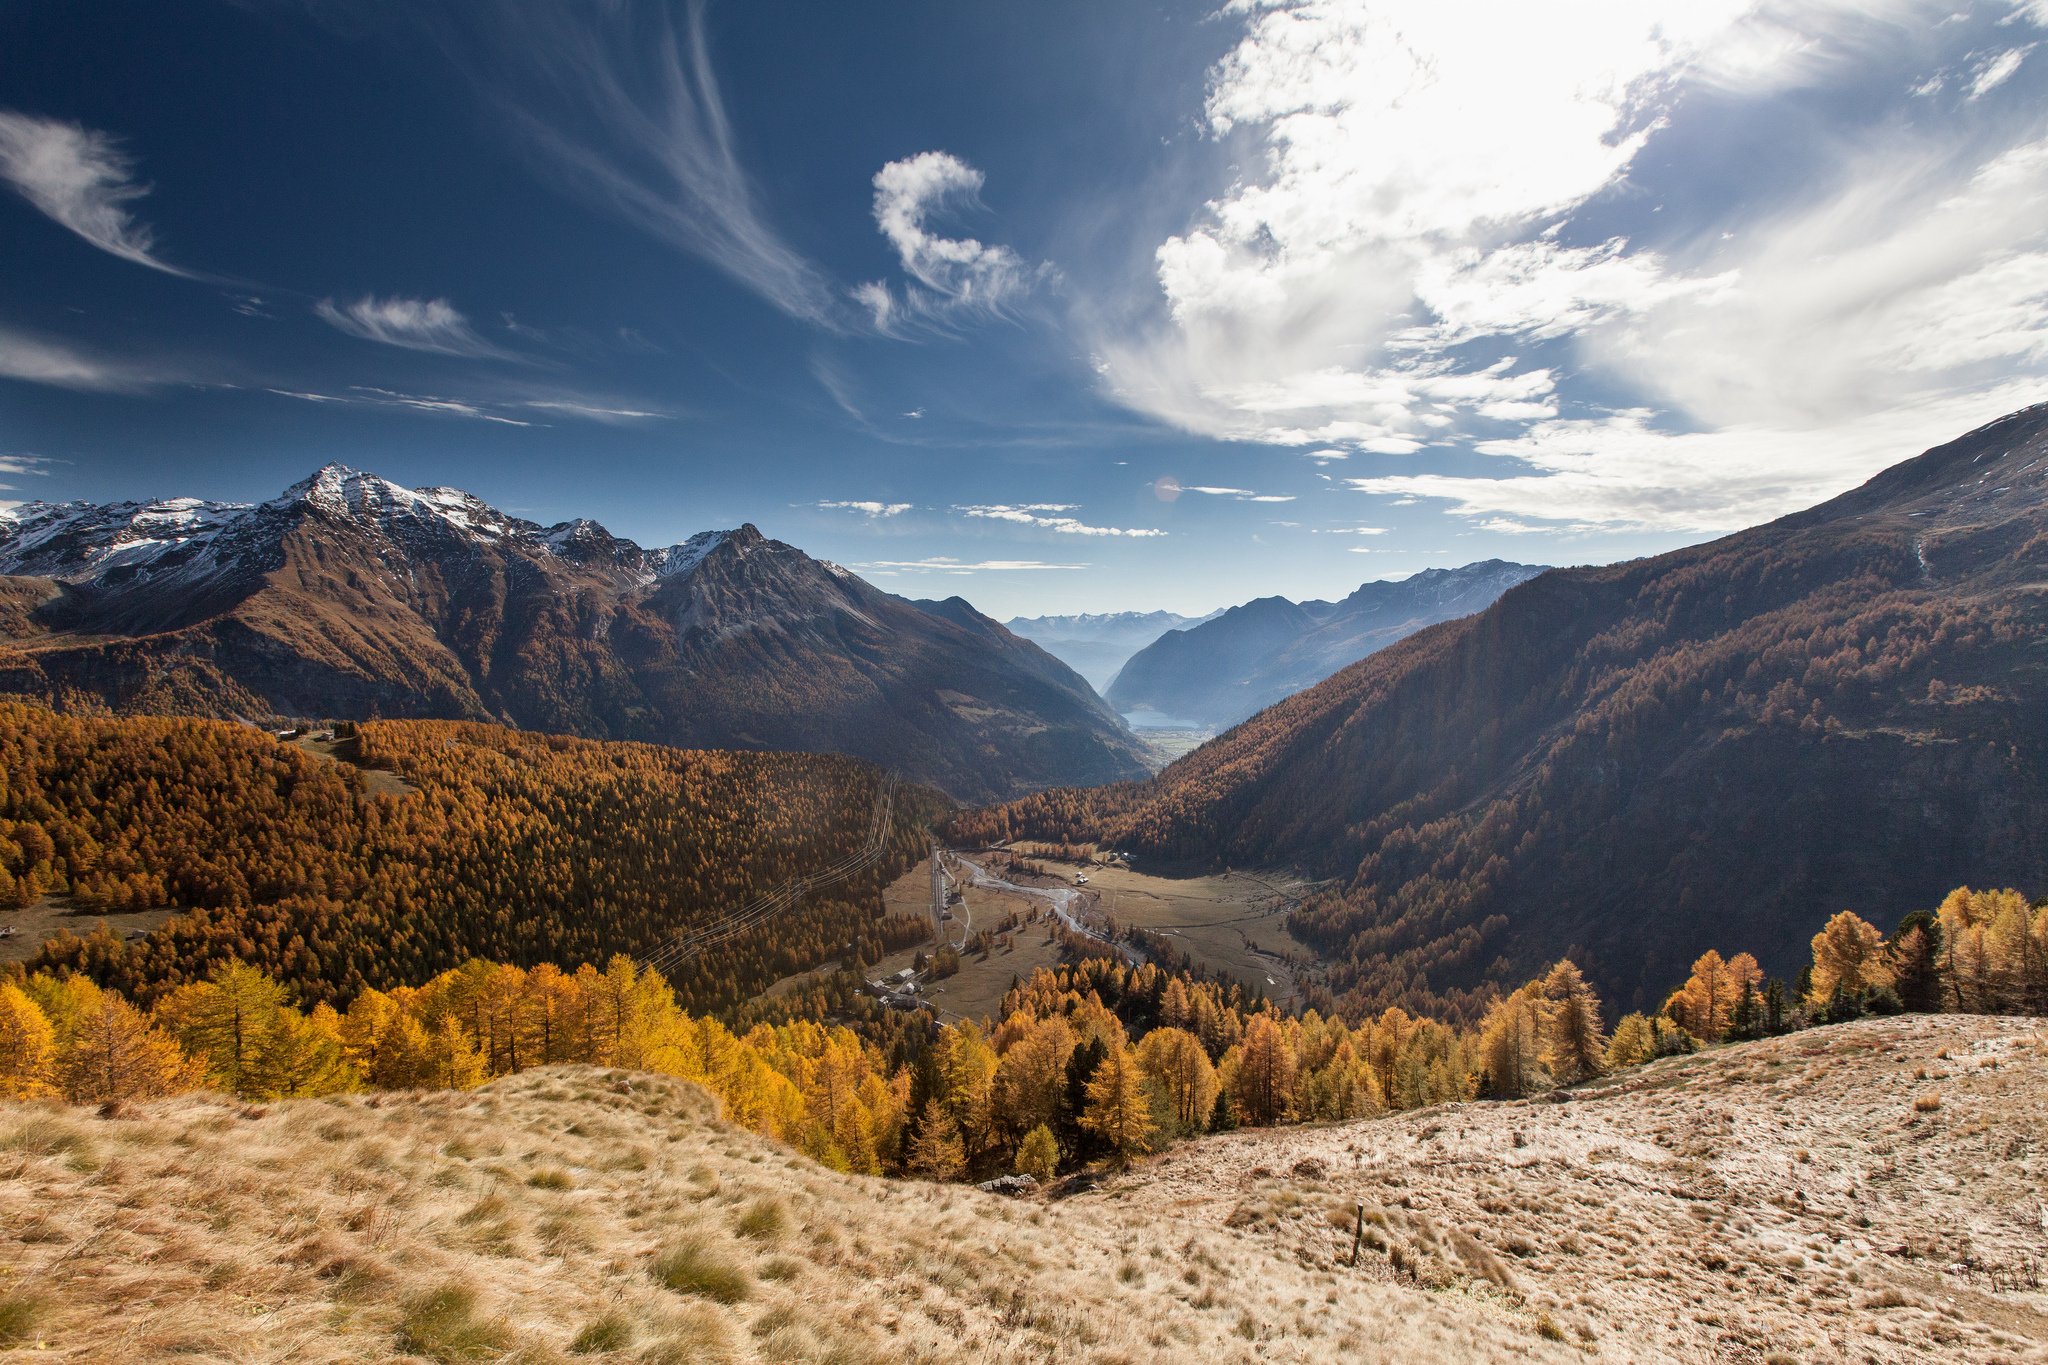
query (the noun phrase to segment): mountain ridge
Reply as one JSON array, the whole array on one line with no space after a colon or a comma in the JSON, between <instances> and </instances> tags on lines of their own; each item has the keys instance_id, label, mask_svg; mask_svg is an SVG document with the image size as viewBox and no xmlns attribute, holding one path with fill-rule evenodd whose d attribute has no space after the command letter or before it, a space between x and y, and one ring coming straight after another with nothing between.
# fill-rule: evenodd
<instances>
[{"instance_id":1,"label":"mountain ridge","mask_svg":"<svg viewBox=\"0 0 2048 1365\"><path fill-rule=\"evenodd\" d=\"M1367 582L1341 600L1296 602L1282 596L1259 597L1192 625L1167 631L1128 660L1103 694L1122 714L1149 711L1222 730L1422 627L1483 609L1507 589L1541 572L1542 568L1493 559L1449 569L1431 568L1401 580Z\"/></svg>"},{"instance_id":2,"label":"mountain ridge","mask_svg":"<svg viewBox=\"0 0 2048 1365\"><path fill-rule=\"evenodd\" d=\"M1144 772L1133 739L1078 676L968 606L938 616L744 524L650 551L585 519L545 526L506 515L459 489L409 489L343 465L328 465L264 503L232 504L189 499L13 508L0 531L0 690L41 698L91 697L120 710L249 717L387 715L489 720L535 729L694 746L826 750L870 758L967 800L1018 793L1057 782L1119 780Z\"/></svg>"}]
</instances>

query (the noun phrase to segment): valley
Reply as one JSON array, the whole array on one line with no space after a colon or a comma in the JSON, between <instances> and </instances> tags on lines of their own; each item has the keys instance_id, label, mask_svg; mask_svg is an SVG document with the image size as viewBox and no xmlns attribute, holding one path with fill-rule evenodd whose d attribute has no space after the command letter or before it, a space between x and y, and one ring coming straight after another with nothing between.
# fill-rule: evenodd
<instances>
[{"instance_id":1,"label":"valley","mask_svg":"<svg viewBox=\"0 0 2048 1365\"><path fill-rule=\"evenodd\" d=\"M1037 874L1006 864L1001 854L949 854L963 902L944 926L946 942L960 949L957 969L925 984L925 999L942 1019L955 1022L1000 1019L1002 998L1016 982L1060 963L1066 954L1048 896L1072 893L1071 912L1090 932L1105 933L1112 922L1121 934L1132 929L1158 934L1200 971L1234 980L1285 1007L1299 1003L1297 984L1303 974L1313 977L1313 953L1286 931L1286 913L1300 887L1281 876L1266 880L1251 874L1170 879L1092 861L1086 865L1087 887L1077 889L1072 881L1076 866L1047 859L1026 859L1045 872ZM930 860L924 859L884 891L885 904L893 916L930 915ZM868 969L868 976L888 978L930 955L935 946L928 942L893 952ZM975 936L986 933L992 938L986 952L966 947ZM964 862L988 870L981 879L965 874ZM998 879L1029 890L1009 890L989 883Z\"/></svg>"}]
</instances>

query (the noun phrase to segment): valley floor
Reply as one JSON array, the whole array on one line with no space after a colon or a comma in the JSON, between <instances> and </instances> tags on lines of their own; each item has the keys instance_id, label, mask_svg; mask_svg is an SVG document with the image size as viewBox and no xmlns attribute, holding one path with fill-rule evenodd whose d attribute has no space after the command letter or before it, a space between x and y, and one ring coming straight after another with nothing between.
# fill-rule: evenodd
<instances>
[{"instance_id":1,"label":"valley floor","mask_svg":"<svg viewBox=\"0 0 2048 1365\"><path fill-rule=\"evenodd\" d=\"M1232 1134L1183 1146L1073 1199L1011 1202L964 1188L840 1176L712 1117L701 1090L659 1077L579 1067L532 1071L473 1092L357 1096L252 1107L209 1097L160 1102L106 1117L49 1105L0 1105L0 1324L22 1359L86 1361L632 1360L639 1361L1423 1361L1427 1360L2048 1361L2048 1298L2027 1276L2048 1267L2041 1198L2048 1181L2048 1034L2041 1021L1945 1017L1865 1022L1659 1063L1558 1103L1469 1104L1353 1124ZM1349 1265L1358 1203L1366 1232L1358 1267Z\"/></svg>"}]
</instances>

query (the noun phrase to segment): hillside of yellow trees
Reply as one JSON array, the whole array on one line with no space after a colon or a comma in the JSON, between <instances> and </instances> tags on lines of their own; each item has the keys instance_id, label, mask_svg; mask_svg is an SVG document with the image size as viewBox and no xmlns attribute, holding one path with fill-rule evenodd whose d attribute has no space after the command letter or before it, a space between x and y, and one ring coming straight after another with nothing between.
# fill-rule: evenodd
<instances>
[{"instance_id":1,"label":"hillside of yellow trees","mask_svg":"<svg viewBox=\"0 0 2048 1365\"><path fill-rule=\"evenodd\" d=\"M635 743L585 741L458 722L366 722L360 728L360 764L400 774L413 792L372 792L352 765L323 760L247 725L200 720L65 715L32 705L0 703L0 908L55 894L88 911L170 906L182 912L149 938L126 944L103 934L53 943L41 964L79 970L147 1004L233 959L266 971L309 1001L345 1004L369 989L417 982L476 957L527 965L647 954L675 933L701 929L791 878L830 866L863 848L884 775L866 762L837 756L682 750ZM901 787L875 862L750 931L716 944L671 971L671 987L693 1009L729 1007L781 977L852 950L870 960L927 932L924 921L884 919L879 891L922 853L921 830L939 798Z\"/></svg>"},{"instance_id":2,"label":"hillside of yellow trees","mask_svg":"<svg viewBox=\"0 0 2048 1365\"><path fill-rule=\"evenodd\" d=\"M467 1088L536 1066L572 1061L662 1073L703 1084L731 1121L788 1143L834 1169L950 1180L1022 1173L1043 1181L1081 1166L1120 1163L1189 1136L1241 1127L1353 1119L1451 1101L1524 1097L1701 1047L1902 1010L2037 1013L2048 1007L2048 910L2007 891L1958 890L1889 937L1844 911L1811 940L1812 963L1796 985L1765 979L1751 954L1704 953L1657 1014L1632 1013L1609 1027L1597 993L1569 960L1495 999L1478 1026L1466 1030L1391 1008L1366 1021L1281 1013L1237 986L1098 956L1039 971L1007 993L999 1020L941 1026L921 1014L872 1031L790 1015L740 1028L682 1009L665 978L617 954L601 969L468 961L415 987L363 988L341 1010L321 999L302 1009L285 985L238 960L163 993L147 1011L79 972L16 969L0 981L0 1096L103 1105L209 1088L260 1100L365 1089Z\"/></svg>"}]
</instances>

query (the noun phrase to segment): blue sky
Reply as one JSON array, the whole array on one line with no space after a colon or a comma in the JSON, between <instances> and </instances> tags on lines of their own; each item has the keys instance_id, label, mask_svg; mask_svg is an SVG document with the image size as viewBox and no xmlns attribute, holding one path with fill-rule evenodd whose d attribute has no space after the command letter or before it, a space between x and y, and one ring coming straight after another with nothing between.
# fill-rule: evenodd
<instances>
[{"instance_id":1,"label":"blue sky","mask_svg":"<svg viewBox=\"0 0 2048 1365\"><path fill-rule=\"evenodd\" d=\"M1364 580L1493 556L1548 563L1609 561L1697 540L1815 502L1922 448L2048 393L2048 0L1593 0L1448 6L1426 0L805 4L782 1L146 4L27 0L0 17L0 498L263 497L331 459L414 484L454 484L540 522L587 514L649 545L746 520L910 596L961 594L993 613L1211 607L1265 594L1338 596Z\"/></svg>"}]
</instances>

